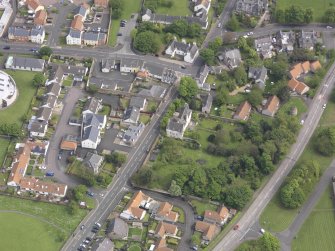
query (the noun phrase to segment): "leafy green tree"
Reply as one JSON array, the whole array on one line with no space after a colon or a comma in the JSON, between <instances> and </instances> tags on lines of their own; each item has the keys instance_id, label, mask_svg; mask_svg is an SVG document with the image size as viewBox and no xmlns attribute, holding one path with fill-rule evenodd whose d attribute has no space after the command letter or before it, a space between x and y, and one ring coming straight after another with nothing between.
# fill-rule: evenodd
<instances>
[{"instance_id":1,"label":"leafy green tree","mask_svg":"<svg viewBox=\"0 0 335 251\"><path fill-rule=\"evenodd\" d=\"M124 1L122 0L110 0L109 3L109 4L111 7L112 19L119 19L121 17L123 9L124 9Z\"/></svg>"},{"instance_id":2,"label":"leafy green tree","mask_svg":"<svg viewBox=\"0 0 335 251\"><path fill-rule=\"evenodd\" d=\"M246 185L236 185L238 186L233 186L228 188L228 189L225 193L225 203L230 207L237 208L235 209L241 210L248 202L251 199L252 195L252 190Z\"/></svg>"},{"instance_id":3,"label":"leafy green tree","mask_svg":"<svg viewBox=\"0 0 335 251\"><path fill-rule=\"evenodd\" d=\"M314 147L316 151L325 156L330 156L334 154L335 150L335 128L331 127L327 127L320 130L320 131L317 135L316 139L314 142Z\"/></svg>"},{"instance_id":4,"label":"leafy green tree","mask_svg":"<svg viewBox=\"0 0 335 251\"><path fill-rule=\"evenodd\" d=\"M235 69L233 75L234 73L235 82L236 80L237 85L241 86L245 84L246 82L247 84L248 78L245 68L242 65L236 68Z\"/></svg>"},{"instance_id":5,"label":"leafy green tree","mask_svg":"<svg viewBox=\"0 0 335 251\"><path fill-rule=\"evenodd\" d=\"M82 201L84 198L85 194L87 190L87 187L84 185L80 185L76 186L73 190L73 195L75 200L78 201Z\"/></svg>"},{"instance_id":6,"label":"leafy green tree","mask_svg":"<svg viewBox=\"0 0 335 251\"><path fill-rule=\"evenodd\" d=\"M327 23L335 23L335 7L329 7L325 12L325 13L323 17L324 22Z\"/></svg>"},{"instance_id":7,"label":"leafy green tree","mask_svg":"<svg viewBox=\"0 0 335 251\"><path fill-rule=\"evenodd\" d=\"M126 162L126 155L121 153L115 152L114 152L110 155L106 155L105 157L107 162L110 163L114 164L115 166L120 167Z\"/></svg>"},{"instance_id":8,"label":"leafy green tree","mask_svg":"<svg viewBox=\"0 0 335 251\"><path fill-rule=\"evenodd\" d=\"M198 89L197 83L196 82L193 78L189 77L182 77L180 81L180 84L178 89L179 95L187 101L189 101L194 97L196 96Z\"/></svg>"},{"instance_id":9,"label":"leafy green tree","mask_svg":"<svg viewBox=\"0 0 335 251\"><path fill-rule=\"evenodd\" d=\"M265 232L260 239L260 243L261 243L262 250L267 251L279 251L280 249L280 243L279 239L270 233L269 232Z\"/></svg>"},{"instance_id":10,"label":"leafy green tree","mask_svg":"<svg viewBox=\"0 0 335 251\"><path fill-rule=\"evenodd\" d=\"M208 48L214 51L214 53L217 53L221 46L222 46L223 42L221 37L218 37L216 38L211 42L208 44Z\"/></svg>"},{"instance_id":11,"label":"leafy green tree","mask_svg":"<svg viewBox=\"0 0 335 251\"><path fill-rule=\"evenodd\" d=\"M295 24L302 24L304 21L305 12L303 8L300 6L295 5L291 5L290 7L285 10L285 21L286 23Z\"/></svg>"},{"instance_id":12,"label":"leafy green tree","mask_svg":"<svg viewBox=\"0 0 335 251\"><path fill-rule=\"evenodd\" d=\"M159 35L151 31L144 31L146 32L141 32L137 34L134 40L134 47L138 50L145 53L157 53L160 48L162 44L160 39Z\"/></svg>"},{"instance_id":13,"label":"leafy green tree","mask_svg":"<svg viewBox=\"0 0 335 251\"><path fill-rule=\"evenodd\" d=\"M214 65L215 63L215 53L212 49L206 48L205 48L200 51L200 57L204 60L207 65Z\"/></svg>"},{"instance_id":14,"label":"leafy green tree","mask_svg":"<svg viewBox=\"0 0 335 251\"><path fill-rule=\"evenodd\" d=\"M311 8L307 8L306 10L305 8L304 19L304 23L308 24L309 23L313 21L313 10Z\"/></svg>"},{"instance_id":15,"label":"leafy green tree","mask_svg":"<svg viewBox=\"0 0 335 251\"><path fill-rule=\"evenodd\" d=\"M32 82L35 87L38 87L43 85L43 84L46 80L46 78L43 73L39 73L35 74L35 75Z\"/></svg>"},{"instance_id":16,"label":"leafy green tree","mask_svg":"<svg viewBox=\"0 0 335 251\"><path fill-rule=\"evenodd\" d=\"M275 15L274 15L277 22L282 24L285 23L285 14L284 10L279 9L275 11Z\"/></svg>"},{"instance_id":17,"label":"leafy green tree","mask_svg":"<svg viewBox=\"0 0 335 251\"><path fill-rule=\"evenodd\" d=\"M50 57L53 52L53 51L50 47L46 46L44 46L39 49L39 53L40 57L41 57L45 56Z\"/></svg>"},{"instance_id":18,"label":"leafy green tree","mask_svg":"<svg viewBox=\"0 0 335 251\"><path fill-rule=\"evenodd\" d=\"M297 179L293 179L288 183L281 188L280 191L280 200L283 205L287 208L293 209L298 207L301 206L305 199L305 195L303 190L301 188Z\"/></svg>"},{"instance_id":19,"label":"leafy green tree","mask_svg":"<svg viewBox=\"0 0 335 251\"><path fill-rule=\"evenodd\" d=\"M236 31L240 29L240 24L235 14L232 14L231 18L230 19L227 24L227 28L232 31Z\"/></svg>"},{"instance_id":20,"label":"leafy green tree","mask_svg":"<svg viewBox=\"0 0 335 251\"><path fill-rule=\"evenodd\" d=\"M261 104L261 103L263 99L263 95L262 97L263 92L262 90L258 88L254 88L248 95L247 98L248 102L254 107L256 107Z\"/></svg>"},{"instance_id":21,"label":"leafy green tree","mask_svg":"<svg viewBox=\"0 0 335 251\"><path fill-rule=\"evenodd\" d=\"M171 195L176 196L181 196L182 194L181 187L178 185L177 184L175 180L172 180L171 183L170 187L168 191Z\"/></svg>"}]
</instances>

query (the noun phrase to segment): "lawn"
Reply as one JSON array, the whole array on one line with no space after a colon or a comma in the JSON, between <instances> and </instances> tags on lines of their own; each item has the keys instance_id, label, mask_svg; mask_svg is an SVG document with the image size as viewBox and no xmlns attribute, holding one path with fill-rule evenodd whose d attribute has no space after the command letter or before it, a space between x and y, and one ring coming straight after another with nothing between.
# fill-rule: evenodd
<instances>
[{"instance_id":1,"label":"lawn","mask_svg":"<svg viewBox=\"0 0 335 251\"><path fill-rule=\"evenodd\" d=\"M171 8L165 7L161 7L161 6L157 8L156 13L161 14L171 15L176 16L189 16L193 14L190 9L189 6L189 1L187 0L172 0L171 2L173 3Z\"/></svg>"},{"instance_id":2,"label":"lawn","mask_svg":"<svg viewBox=\"0 0 335 251\"><path fill-rule=\"evenodd\" d=\"M197 200L191 200L191 205L194 207L197 214L203 216L205 210L211 210L215 211L217 210L217 206L213 204L209 203L207 203Z\"/></svg>"},{"instance_id":3,"label":"lawn","mask_svg":"<svg viewBox=\"0 0 335 251\"><path fill-rule=\"evenodd\" d=\"M300 209L291 210L285 209L280 205L279 196L277 193L276 196L272 199L268 205L262 213L260 219L260 223L264 228L275 232L279 232L284 230L289 227L294 218L299 210ZM307 146L304 151L297 163L298 164L304 161L317 161L320 165L322 173L330 164L333 157L328 157L322 156L316 153L313 149L312 140ZM325 111L319 123L319 126L334 125L335 123L335 119L333 114L335 109L335 104L329 102ZM308 197L308 194L305 196Z\"/></svg>"},{"instance_id":4,"label":"lawn","mask_svg":"<svg viewBox=\"0 0 335 251\"><path fill-rule=\"evenodd\" d=\"M62 245L62 240L58 237L62 235L62 231L47 223L35 218L15 213L0 213L0 224L2 227L0 228L1 244L1 250L10 250L43 251L55 251L60 249Z\"/></svg>"},{"instance_id":5,"label":"lawn","mask_svg":"<svg viewBox=\"0 0 335 251\"><path fill-rule=\"evenodd\" d=\"M131 245L128 249L128 251L141 251L141 247L139 245L135 244Z\"/></svg>"},{"instance_id":6,"label":"lawn","mask_svg":"<svg viewBox=\"0 0 335 251\"><path fill-rule=\"evenodd\" d=\"M140 113L140 116L139 121L145 125L149 123L151 118L150 115L142 113L141 115Z\"/></svg>"},{"instance_id":7,"label":"lawn","mask_svg":"<svg viewBox=\"0 0 335 251\"><path fill-rule=\"evenodd\" d=\"M330 185L323 194L319 201L305 222L302 226L297 236L293 240L291 250L300 251L307 251L322 250L326 251L335 250L335 223L334 204L334 199L332 193L332 189Z\"/></svg>"},{"instance_id":8,"label":"lawn","mask_svg":"<svg viewBox=\"0 0 335 251\"><path fill-rule=\"evenodd\" d=\"M7 73L12 76L16 84L19 91L19 95L15 103L8 107L7 109L0 111L0 120L1 122L22 124L22 118L27 112L30 108L30 103L36 92L36 88L32 84L32 80L35 74L36 73L24 71L12 71L8 70Z\"/></svg>"},{"instance_id":9,"label":"lawn","mask_svg":"<svg viewBox=\"0 0 335 251\"><path fill-rule=\"evenodd\" d=\"M173 206L173 211L178 213L179 215L178 222L183 223L185 223L185 214L183 210L183 209L180 208L175 206L174 208Z\"/></svg>"},{"instance_id":10,"label":"lawn","mask_svg":"<svg viewBox=\"0 0 335 251\"><path fill-rule=\"evenodd\" d=\"M136 236L141 236L142 232L143 231L139 228L129 228L129 232L128 235L129 237Z\"/></svg>"},{"instance_id":11,"label":"lawn","mask_svg":"<svg viewBox=\"0 0 335 251\"><path fill-rule=\"evenodd\" d=\"M117 19L112 19L111 21L109 33L108 44L111 46L115 46L117 41L117 33L119 32L120 22L122 20L126 20L130 19L130 18L133 13L137 13L140 11L141 7L141 0L125 0L124 3L124 7L122 13L121 18Z\"/></svg>"},{"instance_id":12,"label":"lawn","mask_svg":"<svg viewBox=\"0 0 335 251\"><path fill-rule=\"evenodd\" d=\"M297 0L293 2L290 0L280 0L276 2L277 8L278 9L284 9L292 5L292 4L300 6L304 8L311 8L313 11L314 21L319 22L321 22L325 11L329 8L330 4L335 4L335 0L324 0L320 1L310 0Z\"/></svg>"},{"instance_id":13,"label":"lawn","mask_svg":"<svg viewBox=\"0 0 335 251\"><path fill-rule=\"evenodd\" d=\"M7 149L9 144L9 140L4 138L1 138L0 136L0 166L2 166L5 156L7 152Z\"/></svg>"},{"instance_id":14,"label":"lawn","mask_svg":"<svg viewBox=\"0 0 335 251\"><path fill-rule=\"evenodd\" d=\"M279 109L279 113L284 113L290 115L291 113L291 109L294 107L296 107L298 112L298 116L299 116L307 111L307 107L303 100L301 98L297 97L293 97Z\"/></svg>"},{"instance_id":15,"label":"lawn","mask_svg":"<svg viewBox=\"0 0 335 251\"><path fill-rule=\"evenodd\" d=\"M39 249L42 250L59 250L60 247L66 239L73 231L85 216L87 212L86 210L78 210L75 215L70 215L66 206L58 205L47 203L4 196L0 196L0 210L13 210L21 212L38 217L38 219L46 220L52 224L63 230L63 235L59 237L58 230L56 232L54 227L49 229L45 234L50 234L60 239L58 245L56 246L51 245L53 249L47 249L49 245L45 245L46 249ZM24 228L20 220L17 225L15 225L14 231L23 231L27 234L30 233L34 233L34 228L33 230L28 226ZM7 240L13 243L19 240L15 237L25 238L25 234L19 235L16 234L18 233L10 235L13 236ZM12 227L12 223L8 223L8 225L1 224L2 228L7 231ZM40 240L40 243L43 244L45 240ZM37 231L41 231L37 229L42 226L36 227ZM36 243L34 242L30 240L30 244L31 243ZM7 250L16 250L14 249L4 249ZM19 216L15 214L15 218ZM2 238L2 242L6 239ZM24 250L22 249L15 249L18 250ZM42 233L41 236L45 236ZM33 250L38 250L36 249L30 249ZM24 243L28 245L29 243Z\"/></svg>"}]
</instances>

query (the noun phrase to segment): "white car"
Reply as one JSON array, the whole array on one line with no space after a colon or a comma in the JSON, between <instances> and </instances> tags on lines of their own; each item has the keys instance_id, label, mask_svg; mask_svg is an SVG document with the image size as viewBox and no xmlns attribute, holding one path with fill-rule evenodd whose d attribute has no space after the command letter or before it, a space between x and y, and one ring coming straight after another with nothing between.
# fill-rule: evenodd
<instances>
[{"instance_id":1,"label":"white car","mask_svg":"<svg viewBox=\"0 0 335 251\"><path fill-rule=\"evenodd\" d=\"M263 235L265 232L266 231L262 228L261 227L260 231Z\"/></svg>"},{"instance_id":2,"label":"white car","mask_svg":"<svg viewBox=\"0 0 335 251\"><path fill-rule=\"evenodd\" d=\"M330 26L326 26L327 29L332 29L334 27Z\"/></svg>"},{"instance_id":3,"label":"white car","mask_svg":"<svg viewBox=\"0 0 335 251\"><path fill-rule=\"evenodd\" d=\"M218 23L217 26L217 28L221 28L221 23Z\"/></svg>"},{"instance_id":4,"label":"white car","mask_svg":"<svg viewBox=\"0 0 335 251\"><path fill-rule=\"evenodd\" d=\"M301 120L300 124L303 125L305 121L303 120Z\"/></svg>"},{"instance_id":5,"label":"white car","mask_svg":"<svg viewBox=\"0 0 335 251\"><path fill-rule=\"evenodd\" d=\"M323 109L325 109L327 105L326 103L324 104L323 105Z\"/></svg>"}]
</instances>

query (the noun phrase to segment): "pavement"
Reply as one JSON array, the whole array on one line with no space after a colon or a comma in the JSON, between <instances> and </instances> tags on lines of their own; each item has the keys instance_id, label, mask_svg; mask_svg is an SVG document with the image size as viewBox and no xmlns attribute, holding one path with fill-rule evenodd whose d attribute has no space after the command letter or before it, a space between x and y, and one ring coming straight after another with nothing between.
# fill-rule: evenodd
<instances>
[{"instance_id":1,"label":"pavement","mask_svg":"<svg viewBox=\"0 0 335 251\"><path fill-rule=\"evenodd\" d=\"M333 160L330 166L323 174L318 184L312 193L309 197L308 201L304 204L302 208L297 215L294 220L290 227L286 230L276 235L280 239L281 243L281 250L286 251L291 250L291 243L293 239L298 233L301 227L310 214L324 192L331 183L333 177L335 173L335 160Z\"/></svg>"},{"instance_id":2,"label":"pavement","mask_svg":"<svg viewBox=\"0 0 335 251\"><path fill-rule=\"evenodd\" d=\"M237 223L240 231L230 231L218 244L213 250L218 251L226 250L227 251L234 250L238 245L242 243L249 231L258 220L260 215L280 187L285 178L289 173L299 158L310 139L314 131L317 126L323 112L323 104L327 103L331 91L334 86L335 72L335 62L330 68L324 79L309 108L308 115L303 126L300 131L295 144L291 148L289 153L279 166L273 175L257 196L249 207Z\"/></svg>"},{"instance_id":3,"label":"pavement","mask_svg":"<svg viewBox=\"0 0 335 251\"><path fill-rule=\"evenodd\" d=\"M67 175L66 173L64 162L58 159L59 153L59 146L63 137L67 134L74 135L79 135L80 131L78 127L69 125L68 122L76 103L80 98L84 97L84 93L79 88L72 87L64 98L63 103L63 109L54 134L50 140L50 143L46 158L47 171L54 172L54 177L60 182L66 184L71 187L73 187L81 183L79 180L72 176Z\"/></svg>"}]
</instances>

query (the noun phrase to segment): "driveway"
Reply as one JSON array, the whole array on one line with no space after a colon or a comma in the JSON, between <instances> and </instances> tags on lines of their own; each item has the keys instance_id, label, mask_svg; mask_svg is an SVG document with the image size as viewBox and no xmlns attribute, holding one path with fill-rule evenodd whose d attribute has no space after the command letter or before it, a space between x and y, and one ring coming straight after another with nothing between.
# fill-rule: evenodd
<instances>
[{"instance_id":1,"label":"driveway","mask_svg":"<svg viewBox=\"0 0 335 251\"><path fill-rule=\"evenodd\" d=\"M50 139L50 143L46 158L47 171L55 172L55 177L58 181L66 184L70 186L78 185L80 181L71 176L65 174L66 168L65 163L59 162L58 158L59 150L59 146L63 137L68 134L79 136L80 131L78 127L68 125L68 122L71 115L74 107L78 99L83 98L84 94L80 89L73 87L68 92L65 97L63 101L63 109L53 137Z\"/></svg>"},{"instance_id":2,"label":"driveway","mask_svg":"<svg viewBox=\"0 0 335 251\"><path fill-rule=\"evenodd\" d=\"M136 19L137 21L138 14L134 14L133 18L130 18L127 22L125 26L126 27L119 27L119 33L123 34L122 35L117 37L117 44L123 44L124 46L120 49L118 53L125 54L135 54L132 52L131 45L132 40L131 35L131 31L135 28L136 24Z\"/></svg>"},{"instance_id":3,"label":"driveway","mask_svg":"<svg viewBox=\"0 0 335 251\"><path fill-rule=\"evenodd\" d=\"M121 145L113 143L116 138L118 133L119 133L119 130L112 128L106 130L99 145L97 149L99 153L100 152L104 150L107 150L112 152L116 150L119 151L126 152L126 153L130 152L131 148L131 147Z\"/></svg>"}]
</instances>

